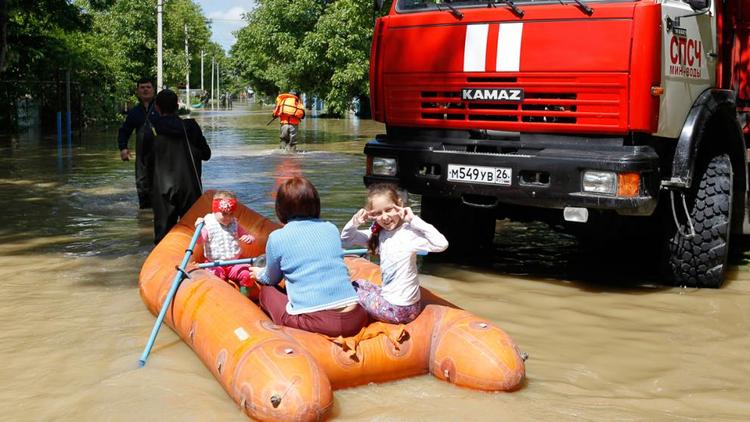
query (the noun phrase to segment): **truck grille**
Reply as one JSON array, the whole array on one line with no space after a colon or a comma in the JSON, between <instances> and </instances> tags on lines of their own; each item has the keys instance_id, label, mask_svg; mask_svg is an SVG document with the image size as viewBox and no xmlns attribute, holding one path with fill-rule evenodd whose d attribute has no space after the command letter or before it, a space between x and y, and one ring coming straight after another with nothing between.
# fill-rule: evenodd
<instances>
[{"instance_id":1,"label":"truck grille","mask_svg":"<svg viewBox=\"0 0 750 422\"><path fill-rule=\"evenodd\" d=\"M448 92L422 91L421 96L422 101L421 106L423 119L444 120L457 120L505 122L538 122L572 124L576 124L576 94L534 93L527 94L524 102L516 104L462 101L458 93Z\"/></svg>"},{"instance_id":2,"label":"truck grille","mask_svg":"<svg viewBox=\"0 0 750 422\"><path fill-rule=\"evenodd\" d=\"M582 130L617 132L626 130L627 106L627 80L625 75L594 75L499 77L448 77L444 84L429 80L429 76L398 75L386 80L387 116L388 123L398 125L477 129L522 130L545 130L554 131L556 127L563 131ZM524 88L524 98L522 102L462 100L461 93L462 88Z\"/></svg>"}]
</instances>

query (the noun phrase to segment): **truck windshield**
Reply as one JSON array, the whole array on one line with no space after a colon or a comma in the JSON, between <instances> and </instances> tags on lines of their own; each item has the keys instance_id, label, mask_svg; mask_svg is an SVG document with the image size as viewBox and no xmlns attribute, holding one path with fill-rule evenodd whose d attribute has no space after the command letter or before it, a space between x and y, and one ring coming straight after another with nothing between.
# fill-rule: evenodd
<instances>
[{"instance_id":1,"label":"truck windshield","mask_svg":"<svg viewBox=\"0 0 750 422\"><path fill-rule=\"evenodd\" d=\"M400 13L409 13L440 10L446 10L445 4L449 4L455 8L497 7L501 8L509 6L502 0L407 0L397 0L396 11ZM523 7L534 4L543 4L547 3L554 4L559 4L561 0L512 0L515 5ZM584 0L585 3L600 3L620 1L623 0ZM564 3L571 3L575 4L575 0L563 0Z\"/></svg>"}]
</instances>

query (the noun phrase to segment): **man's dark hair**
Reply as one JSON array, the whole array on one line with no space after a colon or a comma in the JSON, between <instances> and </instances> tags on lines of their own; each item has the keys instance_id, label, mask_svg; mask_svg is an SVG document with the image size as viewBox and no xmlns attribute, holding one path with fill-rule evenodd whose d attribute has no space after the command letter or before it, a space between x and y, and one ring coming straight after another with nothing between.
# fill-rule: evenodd
<instances>
[{"instance_id":1,"label":"man's dark hair","mask_svg":"<svg viewBox=\"0 0 750 422\"><path fill-rule=\"evenodd\" d=\"M142 84L151 84L152 87L155 87L155 85L152 79L151 78L143 77L145 78L140 78L137 82L137 86L139 86Z\"/></svg>"},{"instance_id":2,"label":"man's dark hair","mask_svg":"<svg viewBox=\"0 0 750 422\"><path fill-rule=\"evenodd\" d=\"M176 93L168 89L164 89L157 94L154 101L157 107L158 106L161 114L173 114L177 111L178 107L178 98Z\"/></svg>"}]
</instances>

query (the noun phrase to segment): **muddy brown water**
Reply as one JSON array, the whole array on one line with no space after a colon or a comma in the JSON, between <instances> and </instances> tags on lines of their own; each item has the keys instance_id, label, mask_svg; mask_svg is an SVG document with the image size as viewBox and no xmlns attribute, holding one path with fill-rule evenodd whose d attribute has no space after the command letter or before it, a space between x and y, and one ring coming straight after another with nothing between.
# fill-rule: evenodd
<instances>
[{"instance_id":1,"label":"muddy brown water","mask_svg":"<svg viewBox=\"0 0 750 422\"><path fill-rule=\"evenodd\" d=\"M569 262L602 261L579 252L575 239L544 224L499 221L493 264L480 266L427 262L422 265L422 284L469 311L487 318L508 332L530 357L527 363L528 385L512 394L489 394L458 388L427 376L336 391L334 417L346 421L394 420L749 420L750 416L750 275L743 261L732 267L725 287L719 290L672 288L652 284L659 279L622 279L638 262L598 265L583 276L570 269ZM93 420L238 421L247 420L197 357L169 328L162 329L146 368L138 369L136 364L155 320L138 297L137 274L151 247L151 213L136 211L132 164L119 161L115 147L115 129L88 132L68 146L34 132L0 139L0 199L3 219L0 228L0 398L1 420ZM240 106L233 110L196 113L215 155L205 166L204 187L233 189L243 201L270 218L273 213L272 191L277 176L301 171L320 189L325 217L341 227L364 200L362 149L365 141L383 129L377 122L353 119L331 120L308 118L301 127L303 155L289 156L276 153L277 126L265 126L270 110Z\"/></svg>"}]
</instances>

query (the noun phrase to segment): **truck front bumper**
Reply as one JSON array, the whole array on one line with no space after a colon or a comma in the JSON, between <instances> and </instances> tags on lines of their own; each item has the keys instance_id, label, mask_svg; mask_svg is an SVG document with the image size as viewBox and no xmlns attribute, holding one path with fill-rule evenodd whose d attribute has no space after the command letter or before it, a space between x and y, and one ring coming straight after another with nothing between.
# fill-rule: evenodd
<instances>
[{"instance_id":1,"label":"truck front bumper","mask_svg":"<svg viewBox=\"0 0 750 422\"><path fill-rule=\"evenodd\" d=\"M397 172L395 176L367 174L364 179L366 185L379 182L394 183L412 193L433 196L461 198L465 203L488 207L498 204L509 204L545 208L582 207L592 209L612 210L624 215L651 215L656 207L660 183L659 170L659 157L653 148L645 146L597 145L594 141L580 145L547 143L541 146L497 149L510 152L476 152L479 148L447 148L441 143L417 141L386 142L383 138L366 143L365 152L369 159L374 157L393 158L397 160ZM583 175L586 170L620 173L638 173L640 177L640 188L635 196L624 197L613 194L600 194L583 191ZM512 169L510 185L449 181L447 172L449 164Z\"/></svg>"}]
</instances>

